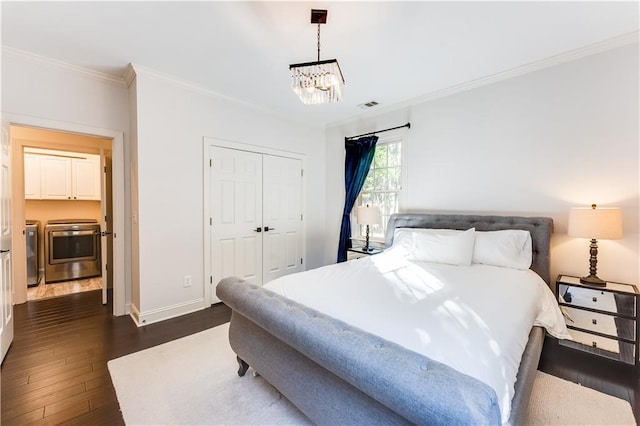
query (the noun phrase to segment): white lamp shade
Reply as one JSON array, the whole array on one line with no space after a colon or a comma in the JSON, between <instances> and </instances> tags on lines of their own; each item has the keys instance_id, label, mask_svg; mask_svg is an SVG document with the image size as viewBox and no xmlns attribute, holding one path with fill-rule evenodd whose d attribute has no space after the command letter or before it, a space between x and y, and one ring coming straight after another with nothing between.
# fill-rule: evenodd
<instances>
[{"instance_id":1,"label":"white lamp shade","mask_svg":"<svg viewBox=\"0 0 640 426\"><path fill-rule=\"evenodd\" d=\"M620 239L623 237L622 226L622 217L620 208L595 208L591 207L577 208L570 208L568 231L568 236L595 239Z\"/></svg>"},{"instance_id":2,"label":"white lamp shade","mask_svg":"<svg viewBox=\"0 0 640 426\"><path fill-rule=\"evenodd\" d=\"M371 225L380 224L381 218L381 213L379 207L375 206L359 206L356 213L357 223L363 225Z\"/></svg>"}]
</instances>

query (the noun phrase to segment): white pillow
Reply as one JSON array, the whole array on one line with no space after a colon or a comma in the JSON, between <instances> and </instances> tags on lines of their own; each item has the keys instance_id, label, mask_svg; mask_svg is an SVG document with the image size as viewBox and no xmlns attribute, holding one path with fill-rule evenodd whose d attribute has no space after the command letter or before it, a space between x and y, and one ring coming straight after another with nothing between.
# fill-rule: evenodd
<instances>
[{"instance_id":1,"label":"white pillow","mask_svg":"<svg viewBox=\"0 0 640 426\"><path fill-rule=\"evenodd\" d=\"M474 263L491 265L524 270L529 269L532 262L532 244L530 232L523 230L502 230L498 231L477 231L476 235L472 261Z\"/></svg>"},{"instance_id":2,"label":"white pillow","mask_svg":"<svg viewBox=\"0 0 640 426\"><path fill-rule=\"evenodd\" d=\"M392 249L392 250L401 252L402 255L408 256L413 249L414 241L414 229L410 228L396 228L394 231L394 235L392 245L387 251Z\"/></svg>"},{"instance_id":3,"label":"white pillow","mask_svg":"<svg viewBox=\"0 0 640 426\"><path fill-rule=\"evenodd\" d=\"M394 241L392 249L406 252L407 256L410 260L424 261L469 266L471 263L473 252L475 236L475 228L463 231L444 229L404 228L395 229L394 236Z\"/></svg>"}]
</instances>

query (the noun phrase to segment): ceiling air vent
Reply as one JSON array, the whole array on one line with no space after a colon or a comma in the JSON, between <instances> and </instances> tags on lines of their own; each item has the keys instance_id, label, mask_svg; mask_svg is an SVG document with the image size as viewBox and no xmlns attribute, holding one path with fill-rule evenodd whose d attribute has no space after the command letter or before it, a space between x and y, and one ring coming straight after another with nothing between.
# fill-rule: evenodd
<instances>
[{"instance_id":1,"label":"ceiling air vent","mask_svg":"<svg viewBox=\"0 0 640 426\"><path fill-rule=\"evenodd\" d=\"M358 105L359 108L364 109L368 109L378 105L378 102L374 101L371 101Z\"/></svg>"}]
</instances>

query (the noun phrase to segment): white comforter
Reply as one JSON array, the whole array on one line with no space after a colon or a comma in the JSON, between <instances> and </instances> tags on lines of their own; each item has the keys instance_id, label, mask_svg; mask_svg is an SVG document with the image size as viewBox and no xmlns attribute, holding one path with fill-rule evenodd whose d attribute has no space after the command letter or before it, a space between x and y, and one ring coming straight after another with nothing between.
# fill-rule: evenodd
<instances>
[{"instance_id":1,"label":"white comforter","mask_svg":"<svg viewBox=\"0 0 640 426\"><path fill-rule=\"evenodd\" d=\"M535 272L475 264L467 267L423 262L412 262L392 252L380 254L283 277L268 283L265 287L291 299L450 366L491 386L498 396L503 422L508 421L517 373L532 325L542 326L552 335L559 338L568 338L566 327L553 295L543 280Z\"/></svg>"}]
</instances>

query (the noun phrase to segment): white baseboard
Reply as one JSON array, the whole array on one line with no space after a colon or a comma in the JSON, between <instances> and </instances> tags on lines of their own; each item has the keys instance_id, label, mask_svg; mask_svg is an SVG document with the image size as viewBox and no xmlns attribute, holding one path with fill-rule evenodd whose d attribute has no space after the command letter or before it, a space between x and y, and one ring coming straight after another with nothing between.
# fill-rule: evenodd
<instances>
[{"instance_id":1,"label":"white baseboard","mask_svg":"<svg viewBox=\"0 0 640 426\"><path fill-rule=\"evenodd\" d=\"M130 316L139 328L147 325L183 315L201 310L209 306L205 302L204 298L197 299L145 312L141 312L133 303L130 306Z\"/></svg>"}]
</instances>

